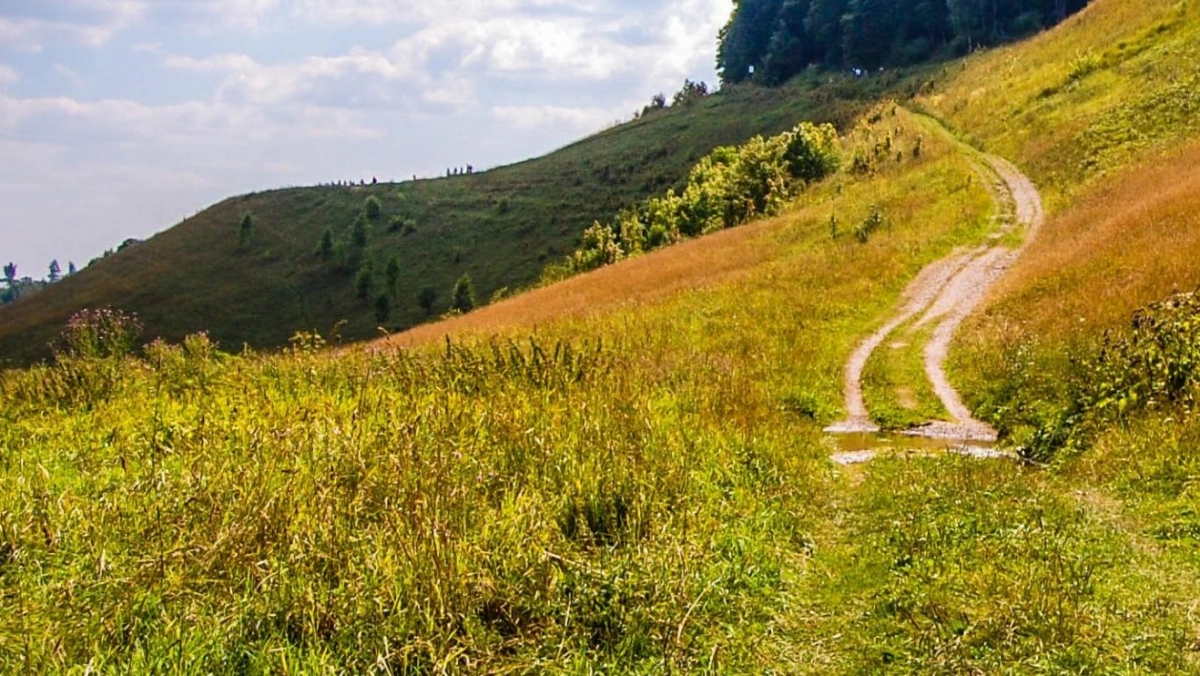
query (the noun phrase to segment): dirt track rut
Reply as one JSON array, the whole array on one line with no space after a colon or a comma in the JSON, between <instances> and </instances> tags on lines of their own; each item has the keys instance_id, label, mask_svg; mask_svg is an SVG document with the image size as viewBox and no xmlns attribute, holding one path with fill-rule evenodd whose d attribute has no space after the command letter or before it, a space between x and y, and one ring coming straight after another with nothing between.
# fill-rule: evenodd
<instances>
[{"instance_id":1,"label":"dirt track rut","mask_svg":"<svg viewBox=\"0 0 1200 676\"><path fill-rule=\"evenodd\" d=\"M934 326L924 350L925 373L950 417L951 421L930 421L906 431L910 435L971 442L991 442L997 440L996 430L974 418L947 377L944 367L950 345L959 326L980 304L994 284L1008 271L1037 233L1044 219L1041 198L1034 184L1011 163L997 156L980 154L978 170L992 188L999 212L1001 226L993 237L993 244L968 251L958 251L925 267L904 291L902 305L887 323L863 342L852 354L845 368L845 406L849 417L825 429L832 433L878 432L879 428L871 419L863 396L862 375L872 353L897 329L920 315L914 327ZM1027 229L1022 245L1014 249L997 243L1002 237L1019 227Z\"/></svg>"}]
</instances>

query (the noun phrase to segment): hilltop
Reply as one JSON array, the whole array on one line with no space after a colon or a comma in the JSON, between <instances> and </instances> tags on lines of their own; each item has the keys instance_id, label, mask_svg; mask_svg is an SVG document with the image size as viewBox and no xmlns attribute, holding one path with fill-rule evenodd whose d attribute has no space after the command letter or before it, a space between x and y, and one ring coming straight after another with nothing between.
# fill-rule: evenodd
<instances>
[{"instance_id":1,"label":"hilltop","mask_svg":"<svg viewBox=\"0 0 1200 676\"><path fill-rule=\"evenodd\" d=\"M0 308L0 359L23 361L48 355L46 345L81 308L109 306L138 314L145 326L145 339L177 340L202 329L227 349L278 347L299 331L337 332L344 341L378 337L380 327L399 331L436 318L450 308L453 286L464 273L472 278L479 302L535 284L544 268L574 250L585 227L609 219L620 209L681 182L694 162L717 146L738 143L754 135L778 133L806 118L845 125L882 92L909 88L911 80L893 73L861 81L843 76L800 79L785 88L729 87L723 92L647 114L536 159L484 172L397 184L295 188L234 197L205 210L145 242L105 258L42 292ZM379 201L380 213L364 223L365 246L353 243L355 226L371 197ZM250 238L243 244L238 228L247 213L253 218ZM319 253L326 229L336 250L323 258ZM369 288L360 293L358 276L368 266ZM393 257L396 263L393 286L387 269ZM387 295L385 315L378 310L382 295Z\"/></svg>"}]
</instances>

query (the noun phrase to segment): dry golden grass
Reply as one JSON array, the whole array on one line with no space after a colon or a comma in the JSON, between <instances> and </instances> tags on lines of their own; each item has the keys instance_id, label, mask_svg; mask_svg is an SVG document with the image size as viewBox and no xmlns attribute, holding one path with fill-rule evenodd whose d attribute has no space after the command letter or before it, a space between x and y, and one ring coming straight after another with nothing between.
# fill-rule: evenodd
<instances>
[{"instance_id":1,"label":"dry golden grass","mask_svg":"<svg viewBox=\"0 0 1200 676\"><path fill-rule=\"evenodd\" d=\"M374 347L387 346L410 347L443 340L448 336L491 334L518 329L530 329L552 322L582 318L624 306L655 301L692 289L719 284L769 258L773 247L762 245L761 239L777 218L739 228L723 231L640 256L487 306L465 315L418 327L375 343Z\"/></svg>"},{"instance_id":2,"label":"dry golden grass","mask_svg":"<svg viewBox=\"0 0 1200 676\"><path fill-rule=\"evenodd\" d=\"M994 313L1024 323L1027 329L1043 336L1062 336L1081 331L1089 333L1125 324L1135 309L1177 291L1191 290L1200 284L1200 146L1194 145L1175 155L1125 170L1099 183L1059 217L1050 222L1011 277L999 287Z\"/></svg>"}]
</instances>

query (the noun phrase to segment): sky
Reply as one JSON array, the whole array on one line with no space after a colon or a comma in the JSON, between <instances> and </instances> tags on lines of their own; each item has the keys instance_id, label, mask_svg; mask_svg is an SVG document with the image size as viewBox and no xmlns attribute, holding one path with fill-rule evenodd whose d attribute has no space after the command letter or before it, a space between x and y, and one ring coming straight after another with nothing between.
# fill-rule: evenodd
<instances>
[{"instance_id":1,"label":"sky","mask_svg":"<svg viewBox=\"0 0 1200 676\"><path fill-rule=\"evenodd\" d=\"M133 0L0 0L0 262L16 262L19 276L44 277L51 259L80 266L130 237L144 239L229 196L271 188L377 177L382 181L441 175L450 167L488 168L538 156L629 117L660 91L670 96L687 78L713 83L716 36L732 10L731 0Z\"/></svg>"}]
</instances>

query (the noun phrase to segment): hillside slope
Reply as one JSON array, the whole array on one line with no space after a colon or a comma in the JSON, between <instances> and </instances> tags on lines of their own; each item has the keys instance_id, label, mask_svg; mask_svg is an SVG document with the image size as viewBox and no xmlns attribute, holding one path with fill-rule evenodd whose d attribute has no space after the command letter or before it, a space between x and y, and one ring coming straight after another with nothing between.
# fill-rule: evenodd
<instances>
[{"instance_id":1,"label":"hillside slope","mask_svg":"<svg viewBox=\"0 0 1200 676\"><path fill-rule=\"evenodd\" d=\"M856 346L894 312L908 283L931 261L991 243L999 209L962 145L899 106L873 109L845 140L847 153L891 143L875 171L847 171L814 186L780 216L668 247L359 349L322 352L312 340L277 354L222 355L200 338L127 357L66 359L0 375L0 581L0 673L254 673L1200 674L1200 452L1200 368L1189 371L1178 400L1128 409L1057 453L1020 462L884 449L868 464L843 467L829 461L838 446L820 430L841 415L843 365ZM1035 177L1053 204L1036 242L957 335L957 381L977 410L1022 444L1022 429L1054 418L1079 375L1072 363L1094 363L1106 329L1127 337L1131 310L1200 279L1200 136L1184 127L1141 124L1095 137L1099 122L1129 106L1170 111L1187 100L1150 101L1132 78L1124 91L1062 84L1069 71L1047 54L1114 47L1157 31L1140 66L1158 70L1192 48L1200 18L1191 8L1158 32L1169 3L1099 0L1085 14L1032 42L947 67L924 103L990 152L1002 150ZM1199 302L1180 333L1200 365ZM1022 109L1044 105L1044 129L1026 133ZM1066 150L1088 147L1104 170L1081 167ZM859 238L853 230L868 221L882 225ZM900 363L913 355L891 342ZM992 122L986 105L1009 117ZM1124 145L1136 133L1152 142Z\"/></svg>"},{"instance_id":2,"label":"hillside slope","mask_svg":"<svg viewBox=\"0 0 1200 676\"><path fill-rule=\"evenodd\" d=\"M537 280L544 265L572 251L583 228L682 180L693 163L716 146L737 143L759 133L777 133L806 118L845 124L882 90L907 86L896 73L885 78L800 80L785 89L736 88L692 103L649 114L534 160L481 173L392 185L287 189L235 197L206 210L142 244L104 259L38 295L0 308L0 358L19 361L46 355L46 344L77 309L108 305L138 314L146 326L145 337L175 340L202 329L226 348L281 346L298 330L329 332L337 322L342 339L361 339L378 335L377 327L404 329L438 316L449 307L452 287L463 273L472 276L480 302L486 302L496 290L521 288ZM353 227L370 195L378 198L382 212L368 223L366 245L361 250L353 244ZM325 230L330 230L336 251L324 261L317 253ZM239 224L246 213L253 216L253 232L247 244L239 243ZM371 268L369 288L359 294L356 279L365 262ZM395 287L388 289L387 266L393 256L398 264ZM380 296L386 294L387 318L376 314ZM431 296L428 309L418 302L422 292Z\"/></svg>"}]
</instances>

